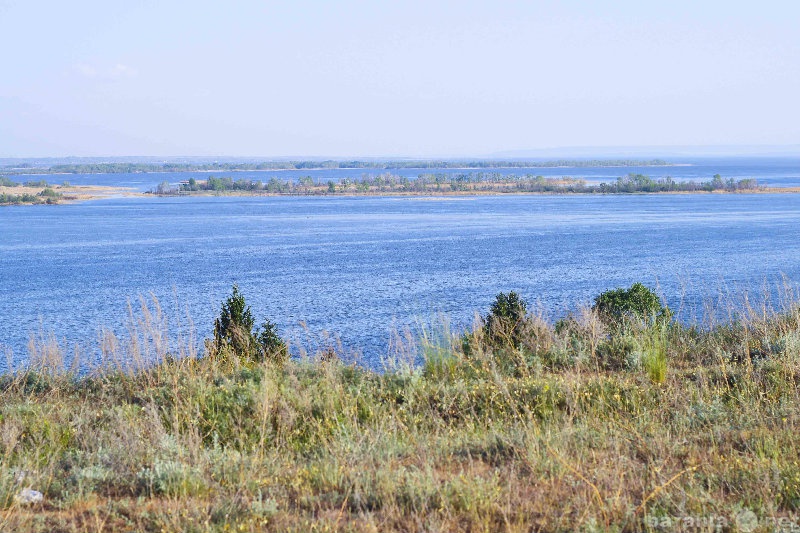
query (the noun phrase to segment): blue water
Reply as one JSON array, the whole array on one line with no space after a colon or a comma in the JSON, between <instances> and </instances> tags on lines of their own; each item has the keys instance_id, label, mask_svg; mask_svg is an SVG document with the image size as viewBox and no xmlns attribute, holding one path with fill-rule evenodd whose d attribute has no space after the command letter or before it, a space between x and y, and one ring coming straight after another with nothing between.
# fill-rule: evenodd
<instances>
[{"instance_id":1,"label":"blue water","mask_svg":"<svg viewBox=\"0 0 800 533\"><path fill-rule=\"evenodd\" d=\"M670 305L686 316L702 313L703 304L721 288L756 287L784 276L793 284L800 282L800 195L743 194L735 195L529 196L433 198L323 197L267 197L123 198L56 206L16 206L0 208L0 353L11 351L15 360L24 360L30 334L50 330L71 350L74 345L90 355L96 348L99 329L104 325L124 334L129 300L153 293L173 320L190 314L200 338L210 335L212 321L236 281L257 317L270 317L283 335L301 343L325 330L338 335L345 349L361 351L365 364L377 366L387 353L390 330L429 321L439 312L448 315L456 328L470 324L475 311L485 312L499 291L516 290L555 317L588 301L600 291L642 281L658 288Z\"/></svg>"},{"instance_id":2,"label":"blue water","mask_svg":"<svg viewBox=\"0 0 800 533\"><path fill-rule=\"evenodd\" d=\"M316 181L340 180L346 178L360 178L365 175L377 175L385 172L413 179L424 173L439 173L451 175L478 172L521 175L529 174L550 177L569 177L585 179L590 185L613 181L629 173L641 173L655 179L670 176L677 181L708 181L716 174L735 179L756 178L761 185L780 187L800 187L800 158L768 158L762 157L730 158L678 158L669 160L675 166L613 167L585 167L581 168L547 167L480 169L335 169L220 172L207 173L185 172L60 175L43 176L52 183L61 183L66 180L75 185L104 185L126 187L142 192L152 190L163 181L177 184L190 178L203 179L210 175L238 179L247 179L265 182L272 178L295 181L304 176L310 176ZM41 178L29 176L10 176L19 181Z\"/></svg>"}]
</instances>

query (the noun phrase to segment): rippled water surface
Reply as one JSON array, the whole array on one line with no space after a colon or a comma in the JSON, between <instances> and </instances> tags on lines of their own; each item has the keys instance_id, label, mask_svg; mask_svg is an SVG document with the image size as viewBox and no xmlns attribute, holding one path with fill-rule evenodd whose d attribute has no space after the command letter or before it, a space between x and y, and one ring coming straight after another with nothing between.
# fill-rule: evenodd
<instances>
[{"instance_id":1,"label":"rippled water surface","mask_svg":"<svg viewBox=\"0 0 800 533\"><path fill-rule=\"evenodd\" d=\"M172 198L126 198L57 206L0 207L0 345L17 359L24 358L30 333L47 330L91 353L102 325L124 332L128 300L153 293L172 318L190 313L200 337L210 334L212 321L233 283L237 282L257 317L270 317L285 336L297 337L326 330L339 334L345 347L362 350L366 363L375 365L386 352L390 329L423 322L440 312L449 315L456 326L468 325L476 310L485 311L498 291L516 290L554 315L588 301L600 291L641 281L658 286L671 305L688 314L722 286L735 287L775 281L783 274L792 284L800 280L800 196L791 194L574 196L511 196L448 198L256 198L224 197Z\"/></svg>"}]
</instances>

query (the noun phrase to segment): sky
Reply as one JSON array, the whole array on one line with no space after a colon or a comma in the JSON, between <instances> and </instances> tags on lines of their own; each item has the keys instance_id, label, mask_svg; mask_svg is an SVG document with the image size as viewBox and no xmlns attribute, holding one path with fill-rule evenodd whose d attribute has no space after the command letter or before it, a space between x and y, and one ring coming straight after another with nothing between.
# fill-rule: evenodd
<instances>
[{"instance_id":1,"label":"sky","mask_svg":"<svg viewBox=\"0 0 800 533\"><path fill-rule=\"evenodd\" d=\"M754 145L798 145L800 139L800 2L788 1L525 1L286 1L122 0L74 1L0 0L0 157L126 156L212 156L453 157L563 147Z\"/></svg>"}]
</instances>

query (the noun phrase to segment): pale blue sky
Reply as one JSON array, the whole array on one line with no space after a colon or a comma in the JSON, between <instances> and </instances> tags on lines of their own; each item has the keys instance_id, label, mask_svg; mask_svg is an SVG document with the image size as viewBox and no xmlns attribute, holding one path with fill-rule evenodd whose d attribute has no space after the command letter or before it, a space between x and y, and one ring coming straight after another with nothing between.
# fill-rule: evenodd
<instances>
[{"instance_id":1,"label":"pale blue sky","mask_svg":"<svg viewBox=\"0 0 800 533\"><path fill-rule=\"evenodd\" d=\"M142 155L319 156L478 156L500 151L568 146L768 144L800 144L800 1L747 1L493 2L227 1L115 0L81 1L0 0L0 157Z\"/></svg>"}]
</instances>

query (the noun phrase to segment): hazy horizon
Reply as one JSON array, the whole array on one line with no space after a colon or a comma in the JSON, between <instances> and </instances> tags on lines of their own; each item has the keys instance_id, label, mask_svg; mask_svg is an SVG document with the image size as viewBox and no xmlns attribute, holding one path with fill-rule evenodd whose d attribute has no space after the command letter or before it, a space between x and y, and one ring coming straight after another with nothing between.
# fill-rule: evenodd
<instances>
[{"instance_id":1,"label":"hazy horizon","mask_svg":"<svg viewBox=\"0 0 800 533\"><path fill-rule=\"evenodd\" d=\"M115 3L87 0L61 4L0 0L0 51L6 75L0 85L0 158L90 157L111 158L124 156L250 158L416 158L512 157L516 154L573 157L575 153L685 153L717 147L780 148L797 155L800 138L800 69L799 5L782 2L674 2L662 5L625 1L603 6L575 1L556 3L416 2L388 5L349 0L335 4L308 0L287 4L246 0L235 4L134 2Z\"/></svg>"},{"instance_id":2,"label":"hazy horizon","mask_svg":"<svg viewBox=\"0 0 800 533\"><path fill-rule=\"evenodd\" d=\"M425 157L412 155L380 156L340 155L333 154L321 155L246 155L234 156L222 154L206 155L177 154L160 156L145 154L82 156L69 155L21 157L0 157L0 165L40 161L55 162L146 162L150 163L169 162L210 162L233 163L242 162L352 160L368 161L461 160L519 160L541 161L563 159L581 160L586 159L610 160L627 158L640 160L666 158L706 159L721 158L800 158L800 145L767 145L763 146L694 146L636 147L562 147L547 149L504 151L491 154L435 155Z\"/></svg>"}]
</instances>

